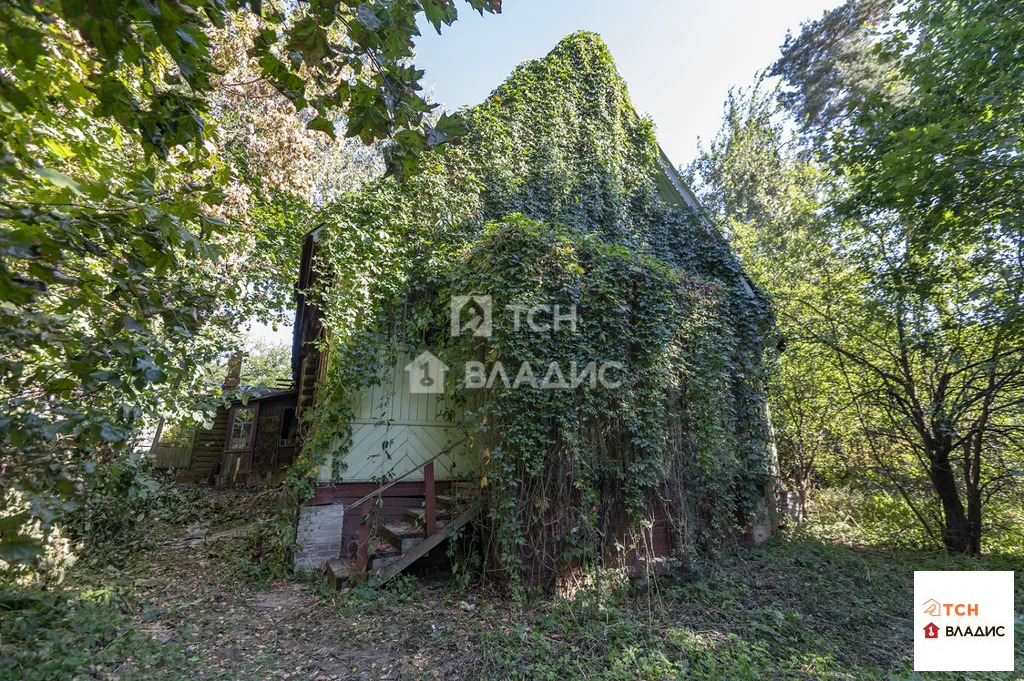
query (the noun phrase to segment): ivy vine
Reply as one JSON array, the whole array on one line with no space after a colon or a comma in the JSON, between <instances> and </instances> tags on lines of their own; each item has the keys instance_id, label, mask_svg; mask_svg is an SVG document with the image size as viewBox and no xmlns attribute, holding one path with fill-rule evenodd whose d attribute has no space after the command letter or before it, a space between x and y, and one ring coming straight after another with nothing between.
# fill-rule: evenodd
<instances>
[{"instance_id":1,"label":"ivy vine","mask_svg":"<svg viewBox=\"0 0 1024 681\"><path fill-rule=\"evenodd\" d=\"M664 201L657 191L660 153L650 121L637 115L606 46L594 34L578 33L565 38L546 58L522 64L483 104L462 112L470 130L462 145L445 147L425 157L422 174L402 185L383 179L321 213L318 298L323 306L330 362L314 409L305 416L312 427L292 481L303 481L306 495L321 464L340 460L351 432L352 404L360 391L380 380L382 365L395 361L399 350L431 349L452 368L448 395L457 403L474 459L481 461L482 551L487 571L514 586L595 565L621 564L657 505L667 510L678 550L718 544L740 518L748 518L765 492L771 466L763 384L773 318L764 300L752 294L725 239L686 207ZM617 388L584 383L568 390L495 384L480 390L461 381L467 362L502 363L512 375L528 361L541 379L554 361L568 377L568 367L605 362L622 367ZM496 312L492 337L450 336L448 298L471 293L491 294ZM498 312L509 305L576 306L576 329L538 333Z\"/></svg>"}]
</instances>

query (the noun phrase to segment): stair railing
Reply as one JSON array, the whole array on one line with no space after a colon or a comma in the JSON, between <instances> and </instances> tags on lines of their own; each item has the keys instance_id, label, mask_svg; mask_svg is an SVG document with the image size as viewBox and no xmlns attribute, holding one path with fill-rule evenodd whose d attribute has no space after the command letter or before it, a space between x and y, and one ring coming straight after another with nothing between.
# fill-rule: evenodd
<instances>
[{"instance_id":1,"label":"stair railing","mask_svg":"<svg viewBox=\"0 0 1024 681\"><path fill-rule=\"evenodd\" d=\"M368 546L371 528L370 515L373 503L385 491L415 472L423 470L425 489L425 530L427 538L436 532L436 504L434 462L462 444L464 440L442 450L437 454L397 477L382 485L376 490L353 502L344 506L345 516L353 509L358 509L360 526L355 563L353 567L353 574L364 574L368 560Z\"/></svg>"}]
</instances>

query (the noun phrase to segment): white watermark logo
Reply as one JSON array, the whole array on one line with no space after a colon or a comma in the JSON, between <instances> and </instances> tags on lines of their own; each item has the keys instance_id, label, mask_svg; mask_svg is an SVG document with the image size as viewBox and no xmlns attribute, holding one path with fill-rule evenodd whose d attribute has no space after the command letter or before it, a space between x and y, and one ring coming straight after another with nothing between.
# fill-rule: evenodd
<instances>
[{"instance_id":1,"label":"white watermark logo","mask_svg":"<svg viewBox=\"0 0 1024 681\"><path fill-rule=\"evenodd\" d=\"M464 333L472 333L473 336L488 337L492 336L492 300L490 295L469 295L467 296L455 296L451 298L450 310L451 336L456 337Z\"/></svg>"},{"instance_id":2,"label":"white watermark logo","mask_svg":"<svg viewBox=\"0 0 1024 681\"><path fill-rule=\"evenodd\" d=\"M444 385L445 375L449 368L445 363L428 351L424 351L405 366L405 370L408 375L409 392L414 393L421 393L436 394L444 392Z\"/></svg>"},{"instance_id":3,"label":"white watermark logo","mask_svg":"<svg viewBox=\"0 0 1024 681\"><path fill-rule=\"evenodd\" d=\"M626 367L622 362L608 361L570 362L566 367L556 362L535 367L529 362L523 362L516 368L508 368L499 360L489 366L478 360L465 363L464 386L469 389L490 389L496 385L509 389L529 388L562 390L582 387L615 389L621 387ZM577 305L541 304L529 305L515 304L504 307L504 311L511 320L513 333L526 329L534 333L578 333ZM493 301L490 295L453 295L450 301L450 328L452 337L468 334L478 337L491 337L493 333ZM429 351L424 351L404 367L408 375L409 390L413 393L444 393L444 380L449 367Z\"/></svg>"},{"instance_id":4,"label":"white watermark logo","mask_svg":"<svg viewBox=\"0 0 1024 681\"><path fill-rule=\"evenodd\" d=\"M552 361L542 372L535 372L530 362L523 362L512 380L501 361L496 361L489 369L483 362L471 361L466 364L464 381L465 387L470 389L491 388L497 383L506 388L519 388L523 386L538 389L574 389L584 385L595 389L599 384L605 388L617 388L622 384L621 376L626 367L618 362L589 362L582 366L576 361L570 362L567 380L561 365Z\"/></svg>"},{"instance_id":5,"label":"white watermark logo","mask_svg":"<svg viewBox=\"0 0 1024 681\"><path fill-rule=\"evenodd\" d=\"M516 333L521 329L523 320L531 331L539 333L545 333L549 331L560 332L567 328L573 333L577 333L577 308L575 304L564 308L560 305L508 305L505 309L513 314L513 329ZM546 320L551 317L551 323Z\"/></svg>"},{"instance_id":6,"label":"white watermark logo","mask_svg":"<svg viewBox=\"0 0 1024 681\"><path fill-rule=\"evenodd\" d=\"M520 332L524 327L535 333L546 333L550 331L578 333L577 305L573 304L568 306L541 304L531 305L513 304L505 306L504 311L511 316L513 332ZM450 303L450 327L452 338L468 332L477 337L491 337L493 333L492 311L493 303L491 295L466 295L452 296Z\"/></svg>"}]
</instances>

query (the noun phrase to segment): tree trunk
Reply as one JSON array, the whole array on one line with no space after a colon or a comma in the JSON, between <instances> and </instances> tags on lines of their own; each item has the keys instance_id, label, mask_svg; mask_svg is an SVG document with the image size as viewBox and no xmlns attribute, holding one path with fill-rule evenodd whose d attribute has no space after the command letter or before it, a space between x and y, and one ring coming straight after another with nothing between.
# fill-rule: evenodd
<instances>
[{"instance_id":1,"label":"tree trunk","mask_svg":"<svg viewBox=\"0 0 1024 681\"><path fill-rule=\"evenodd\" d=\"M949 552L971 554L976 553L972 539L971 527L964 509L950 463L948 451L934 454L930 470L930 477L942 504L944 518L943 539L946 548Z\"/></svg>"},{"instance_id":2,"label":"tree trunk","mask_svg":"<svg viewBox=\"0 0 1024 681\"><path fill-rule=\"evenodd\" d=\"M967 518L970 540L970 548L968 552L973 555L977 555L981 553L980 541L981 539L981 522L982 518L981 505L981 494L974 489L968 488L968 501Z\"/></svg>"},{"instance_id":3,"label":"tree trunk","mask_svg":"<svg viewBox=\"0 0 1024 681\"><path fill-rule=\"evenodd\" d=\"M964 475L967 499L967 516L971 537L971 554L980 554L982 503L980 482L981 468L981 457L984 434L982 430L965 442Z\"/></svg>"}]
</instances>

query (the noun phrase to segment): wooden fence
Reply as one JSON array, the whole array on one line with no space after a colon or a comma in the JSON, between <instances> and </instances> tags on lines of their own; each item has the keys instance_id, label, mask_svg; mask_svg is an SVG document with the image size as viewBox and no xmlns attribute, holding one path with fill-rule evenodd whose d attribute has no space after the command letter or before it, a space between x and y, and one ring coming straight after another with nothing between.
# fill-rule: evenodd
<instances>
[{"instance_id":1,"label":"wooden fence","mask_svg":"<svg viewBox=\"0 0 1024 681\"><path fill-rule=\"evenodd\" d=\"M155 468L167 468L184 469L189 467L191 460L191 446L180 446L164 444L158 444L150 450L155 458Z\"/></svg>"}]
</instances>

